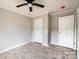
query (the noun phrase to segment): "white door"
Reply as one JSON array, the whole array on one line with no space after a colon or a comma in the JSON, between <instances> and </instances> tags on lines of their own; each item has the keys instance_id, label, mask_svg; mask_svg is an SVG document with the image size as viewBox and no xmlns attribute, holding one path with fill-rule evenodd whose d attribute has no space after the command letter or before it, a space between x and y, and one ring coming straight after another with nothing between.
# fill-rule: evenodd
<instances>
[{"instance_id":1,"label":"white door","mask_svg":"<svg viewBox=\"0 0 79 59\"><path fill-rule=\"evenodd\" d=\"M42 18L38 18L34 20L34 36L33 40L36 42L42 43Z\"/></svg>"},{"instance_id":2,"label":"white door","mask_svg":"<svg viewBox=\"0 0 79 59\"><path fill-rule=\"evenodd\" d=\"M59 20L59 45L66 47L73 48L73 39L74 27L74 15L71 15L69 16L60 17Z\"/></svg>"}]
</instances>

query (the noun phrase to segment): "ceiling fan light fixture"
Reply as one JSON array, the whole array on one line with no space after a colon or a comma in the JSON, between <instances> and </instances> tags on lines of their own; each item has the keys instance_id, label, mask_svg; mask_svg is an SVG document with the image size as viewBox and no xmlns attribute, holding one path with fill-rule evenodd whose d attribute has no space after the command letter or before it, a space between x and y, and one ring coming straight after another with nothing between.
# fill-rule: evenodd
<instances>
[{"instance_id":1,"label":"ceiling fan light fixture","mask_svg":"<svg viewBox=\"0 0 79 59\"><path fill-rule=\"evenodd\" d=\"M28 3L28 7L32 7L32 4L30 3Z\"/></svg>"}]
</instances>

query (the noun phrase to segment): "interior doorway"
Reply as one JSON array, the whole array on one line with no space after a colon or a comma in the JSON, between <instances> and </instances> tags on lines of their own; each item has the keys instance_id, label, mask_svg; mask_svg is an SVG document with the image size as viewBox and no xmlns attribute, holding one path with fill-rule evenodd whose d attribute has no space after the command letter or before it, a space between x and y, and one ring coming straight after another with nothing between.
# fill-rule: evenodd
<instances>
[{"instance_id":1,"label":"interior doorway","mask_svg":"<svg viewBox=\"0 0 79 59\"><path fill-rule=\"evenodd\" d=\"M43 43L42 42L42 18L36 18L38 19L34 19L34 32L33 35L34 33L33 40L35 42Z\"/></svg>"}]
</instances>

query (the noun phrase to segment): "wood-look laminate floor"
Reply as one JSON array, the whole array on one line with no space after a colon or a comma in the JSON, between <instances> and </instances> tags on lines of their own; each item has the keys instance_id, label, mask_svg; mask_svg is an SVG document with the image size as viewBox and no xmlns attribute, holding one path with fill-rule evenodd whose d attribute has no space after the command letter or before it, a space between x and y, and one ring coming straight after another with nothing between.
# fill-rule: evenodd
<instances>
[{"instance_id":1,"label":"wood-look laminate floor","mask_svg":"<svg viewBox=\"0 0 79 59\"><path fill-rule=\"evenodd\" d=\"M54 45L50 45L49 47L46 47L40 44L32 42L31 42L27 44L22 46L9 51L4 53L0 54L0 59L76 59L76 51L72 49L62 47Z\"/></svg>"}]
</instances>

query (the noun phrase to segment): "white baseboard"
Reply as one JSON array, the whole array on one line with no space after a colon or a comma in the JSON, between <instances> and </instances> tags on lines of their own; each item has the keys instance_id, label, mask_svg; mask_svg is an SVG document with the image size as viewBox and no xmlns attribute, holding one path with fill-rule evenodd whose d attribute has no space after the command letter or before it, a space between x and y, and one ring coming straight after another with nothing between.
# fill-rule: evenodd
<instances>
[{"instance_id":1,"label":"white baseboard","mask_svg":"<svg viewBox=\"0 0 79 59\"><path fill-rule=\"evenodd\" d=\"M19 44L11 47L3 50L1 52L0 50L0 54L6 52L7 52L13 49L24 45L30 42L36 42L32 40L33 41L29 41L22 43ZM45 44L43 43L41 44L48 47L48 44ZM38 41L38 43L39 43L39 42Z\"/></svg>"},{"instance_id":2,"label":"white baseboard","mask_svg":"<svg viewBox=\"0 0 79 59\"><path fill-rule=\"evenodd\" d=\"M57 44L53 42L49 43L52 44L63 47L68 48L75 50L77 49L69 47L62 46L64 45Z\"/></svg>"},{"instance_id":3,"label":"white baseboard","mask_svg":"<svg viewBox=\"0 0 79 59\"><path fill-rule=\"evenodd\" d=\"M53 43L55 42L50 42L50 44L52 44L59 45L55 43Z\"/></svg>"},{"instance_id":4,"label":"white baseboard","mask_svg":"<svg viewBox=\"0 0 79 59\"><path fill-rule=\"evenodd\" d=\"M48 47L48 44L43 43L39 42L37 43L41 43L43 45ZM32 40L32 42L38 42L36 41Z\"/></svg>"},{"instance_id":5,"label":"white baseboard","mask_svg":"<svg viewBox=\"0 0 79 59\"><path fill-rule=\"evenodd\" d=\"M42 43L43 46L44 44L44 46L48 47L48 44Z\"/></svg>"},{"instance_id":6,"label":"white baseboard","mask_svg":"<svg viewBox=\"0 0 79 59\"><path fill-rule=\"evenodd\" d=\"M26 41L28 42L21 43L17 45L11 47L3 50L1 52L0 50L0 54L11 50L15 48L19 47L28 43L32 41Z\"/></svg>"}]
</instances>

